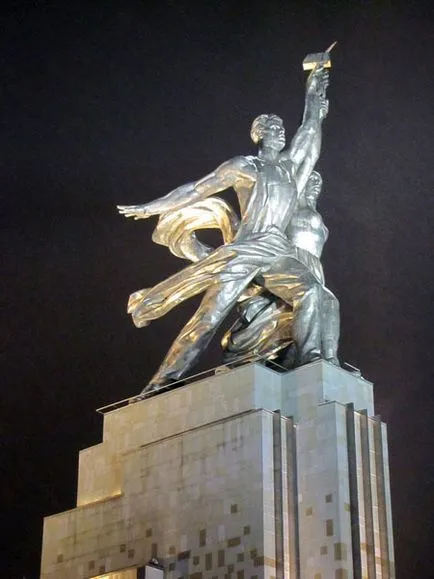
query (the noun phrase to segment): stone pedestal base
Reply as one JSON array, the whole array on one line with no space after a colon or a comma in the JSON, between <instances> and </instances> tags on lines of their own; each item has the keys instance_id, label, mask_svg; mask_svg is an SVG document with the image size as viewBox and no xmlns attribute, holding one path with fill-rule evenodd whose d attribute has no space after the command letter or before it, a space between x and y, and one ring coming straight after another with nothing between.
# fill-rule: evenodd
<instances>
[{"instance_id":1,"label":"stone pedestal base","mask_svg":"<svg viewBox=\"0 0 434 579\"><path fill-rule=\"evenodd\" d=\"M77 508L45 519L41 579L102 577L108 579L134 579L145 576L145 566L152 557L161 563L166 578L299 579L394 578L394 571L389 482L385 425L374 417L372 384L322 360L283 375L258 364L245 366L112 411L104 415L103 442L80 452ZM163 576L161 570L148 568L146 578L154 572Z\"/></svg>"}]
</instances>

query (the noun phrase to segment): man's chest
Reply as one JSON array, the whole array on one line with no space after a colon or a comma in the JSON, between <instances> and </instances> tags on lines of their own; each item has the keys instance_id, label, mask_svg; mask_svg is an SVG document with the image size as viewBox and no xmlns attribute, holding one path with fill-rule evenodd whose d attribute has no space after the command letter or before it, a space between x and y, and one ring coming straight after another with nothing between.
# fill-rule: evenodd
<instances>
[{"instance_id":1,"label":"man's chest","mask_svg":"<svg viewBox=\"0 0 434 579\"><path fill-rule=\"evenodd\" d=\"M258 167L258 172L257 181L264 187L269 188L280 187L278 186L285 187L293 183L293 181L289 171L286 168L279 164L265 163L260 163Z\"/></svg>"}]
</instances>

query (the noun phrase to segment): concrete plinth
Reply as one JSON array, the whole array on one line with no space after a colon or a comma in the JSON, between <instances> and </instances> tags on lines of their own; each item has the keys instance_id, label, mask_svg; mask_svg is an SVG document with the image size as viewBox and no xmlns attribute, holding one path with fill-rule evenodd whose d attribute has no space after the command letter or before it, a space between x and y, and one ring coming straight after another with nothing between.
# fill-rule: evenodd
<instances>
[{"instance_id":1,"label":"concrete plinth","mask_svg":"<svg viewBox=\"0 0 434 579\"><path fill-rule=\"evenodd\" d=\"M102 577L106 579L134 579L145 576L145 565L155 557L164 568L164 578L297 579L394 578L394 566L385 424L374 418L372 384L322 360L284 375L255 363L105 413L102 443L80 452L76 509L45 518L41 574L41 579Z\"/></svg>"}]
</instances>

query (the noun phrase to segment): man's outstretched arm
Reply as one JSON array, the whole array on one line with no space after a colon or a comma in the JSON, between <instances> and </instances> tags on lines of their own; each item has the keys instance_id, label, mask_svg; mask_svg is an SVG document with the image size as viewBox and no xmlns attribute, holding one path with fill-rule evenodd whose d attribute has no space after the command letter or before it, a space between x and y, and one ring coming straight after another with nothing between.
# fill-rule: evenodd
<instances>
[{"instance_id":1,"label":"man's outstretched arm","mask_svg":"<svg viewBox=\"0 0 434 579\"><path fill-rule=\"evenodd\" d=\"M248 161L243 157L237 157L222 164L214 171L201 179L181 186L175 189L163 197L145 204L128 206L120 205L117 206L119 212L127 217L132 217L135 219L142 219L191 205L209 196L224 190L235 185L239 181L254 180L254 171Z\"/></svg>"}]
</instances>

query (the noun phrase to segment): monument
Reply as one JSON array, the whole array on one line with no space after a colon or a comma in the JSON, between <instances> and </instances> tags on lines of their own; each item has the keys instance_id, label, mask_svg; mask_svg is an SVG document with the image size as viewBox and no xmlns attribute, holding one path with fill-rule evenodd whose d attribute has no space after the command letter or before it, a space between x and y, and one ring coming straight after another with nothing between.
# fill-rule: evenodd
<instances>
[{"instance_id":1,"label":"monument","mask_svg":"<svg viewBox=\"0 0 434 579\"><path fill-rule=\"evenodd\" d=\"M253 121L250 137L259 148L257 156L240 156L230 160L202 178L181 186L158 200L143 205L119 206L121 214L138 219L160 216L152 240L168 247L176 256L189 259L193 263L153 287L132 293L127 307L137 327L144 327L190 297L204 292L202 304L174 342L156 374L137 396L100 409L104 420L102 443L80 452L76 509L44 518L41 579L69 578L130 579L134 578L205 579L390 579L395 578L386 428L374 411L372 385L349 365L341 367L338 359L339 301L326 286L320 258L328 233L315 205L323 183L315 167L321 150L322 124L328 113L327 91L331 63L330 50L305 57L303 68L311 71L307 80L303 120L287 149L283 121L275 114L262 114ZM239 318L223 337L224 366L189 379L187 375L233 307L238 307ZM215 227L222 232L222 245L212 249L198 240L196 230ZM214 194L233 186L239 201L239 214Z\"/></svg>"}]
</instances>

